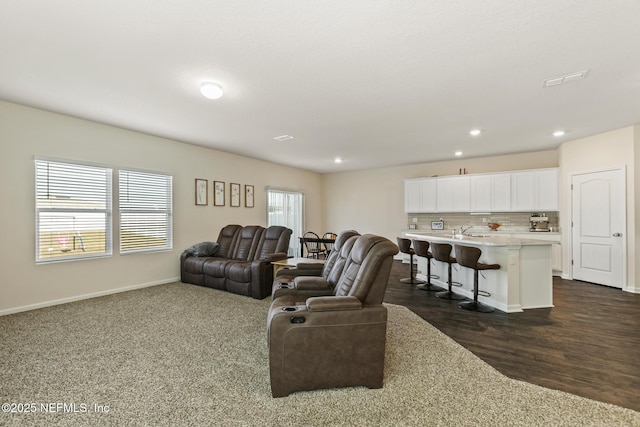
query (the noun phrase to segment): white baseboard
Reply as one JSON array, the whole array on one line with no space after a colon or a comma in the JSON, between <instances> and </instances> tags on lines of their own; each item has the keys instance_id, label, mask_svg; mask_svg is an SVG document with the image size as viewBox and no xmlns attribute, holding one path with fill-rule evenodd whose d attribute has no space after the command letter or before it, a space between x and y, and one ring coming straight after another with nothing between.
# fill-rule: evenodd
<instances>
[{"instance_id":1,"label":"white baseboard","mask_svg":"<svg viewBox=\"0 0 640 427\"><path fill-rule=\"evenodd\" d=\"M8 315L57 305L64 304L81 300L104 296L138 289L180 281L180 277L176 277L140 284L98 292L54 300L18 307L8 309L0 310L0 316Z\"/></svg>"}]
</instances>

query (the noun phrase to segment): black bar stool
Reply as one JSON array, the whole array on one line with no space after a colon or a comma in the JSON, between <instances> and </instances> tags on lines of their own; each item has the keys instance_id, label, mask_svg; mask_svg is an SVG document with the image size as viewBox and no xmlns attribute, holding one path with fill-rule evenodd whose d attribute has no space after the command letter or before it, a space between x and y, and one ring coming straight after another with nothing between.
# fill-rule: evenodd
<instances>
[{"instance_id":1,"label":"black bar stool","mask_svg":"<svg viewBox=\"0 0 640 427\"><path fill-rule=\"evenodd\" d=\"M479 283L478 276L479 270L501 269L499 264L487 264L478 262L479 259L482 253L480 248L459 245L455 245L456 257L459 265L469 268L474 269L474 296L472 301L463 302L459 304L460 308L468 310L486 313L493 312L494 308L478 301L479 287Z\"/></svg>"},{"instance_id":2,"label":"black bar stool","mask_svg":"<svg viewBox=\"0 0 640 427\"><path fill-rule=\"evenodd\" d=\"M433 258L433 254L428 250L430 244L428 241L413 239L413 246L416 256L423 257L427 259L427 282L422 285L416 287L426 291L443 291L443 288L432 284L431 281L432 276L431 273L431 261ZM440 277L435 274L433 277L437 279Z\"/></svg>"},{"instance_id":3,"label":"black bar stool","mask_svg":"<svg viewBox=\"0 0 640 427\"><path fill-rule=\"evenodd\" d=\"M415 255L415 251L411 246L411 240L406 238L397 237L397 242L400 252L410 255L410 278L404 278L400 280L402 283L415 284L424 284L425 282L416 278L416 272L414 268L413 256Z\"/></svg>"},{"instance_id":4,"label":"black bar stool","mask_svg":"<svg viewBox=\"0 0 640 427\"><path fill-rule=\"evenodd\" d=\"M431 242L432 252L434 259L448 264L448 290L436 293L435 296L442 299L461 300L466 298L464 296L457 294L452 291L452 264L458 263L457 262L456 258L451 256L452 246L446 243L437 243Z\"/></svg>"}]
</instances>

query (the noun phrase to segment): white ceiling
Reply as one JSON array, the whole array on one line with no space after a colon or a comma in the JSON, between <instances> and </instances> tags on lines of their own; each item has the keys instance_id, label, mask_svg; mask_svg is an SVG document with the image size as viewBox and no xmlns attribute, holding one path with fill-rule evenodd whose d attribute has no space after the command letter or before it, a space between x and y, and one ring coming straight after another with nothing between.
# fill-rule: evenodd
<instances>
[{"instance_id":1,"label":"white ceiling","mask_svg":"<svg viewBox=\"0 0 640 427\"><path fill-rule=\"evenodd\" d=\"M226 0L84 0L0 0L0 99L27 105L230 152L324 173L453 159L456 149L471 157L554 149L562 142L640 123L640 1L634 0L403 0ZM543 89L543 79L589 69L586 79ZM208 79L222 84L226 95L214 102L199 95L199 85ZM469 137L468 131L476 126L484 131L478 138ZM279 143L272 138L287 133L295 139ZM550 135L559 128L568 130L560 140ZM336 155L345 159L339 166L332 162Z\"/></svg>"}]
</instances>

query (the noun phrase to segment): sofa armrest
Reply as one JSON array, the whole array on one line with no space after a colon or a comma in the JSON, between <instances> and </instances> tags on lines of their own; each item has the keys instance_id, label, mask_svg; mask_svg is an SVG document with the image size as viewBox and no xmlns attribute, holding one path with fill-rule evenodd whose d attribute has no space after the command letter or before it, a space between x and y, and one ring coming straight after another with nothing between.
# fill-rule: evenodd
<instances>
[{"instance_id":1,"label":"sofa armrest","mask_svg":"<svg viewBox=\"0 0 640 427\"><path fill-rule=\"evenodd\" d=\"M323 277L313 276L298 276L293 280L295 284L295 288L301 290L330 290L332 289L330 285Z\"/></svg>"},{"instance_id":2,"label":"sofa armrest","mask_svg":"<svg viewBox=\"0 0 640 427\"><path fill-rule=\"evenodd\" d=\"M286 253L282 252L277 252L279 253L274 253L268 254L262 257L261 257L259 261L263 261L270 262L289 258L289 257Z\"/></svg>"},{"instance_id":3,"label":"sofa armrest","mask_svg":"<svg viewBox=\"0 0 640 427\"><path fill-rule=\"evenodd\" d=\"M363 306L361 301L357 297L351 296L327 296L325 297L311 297L306 300L306 305L309 312L353 310L360 310Z\"/></svg>"}]
</instances>

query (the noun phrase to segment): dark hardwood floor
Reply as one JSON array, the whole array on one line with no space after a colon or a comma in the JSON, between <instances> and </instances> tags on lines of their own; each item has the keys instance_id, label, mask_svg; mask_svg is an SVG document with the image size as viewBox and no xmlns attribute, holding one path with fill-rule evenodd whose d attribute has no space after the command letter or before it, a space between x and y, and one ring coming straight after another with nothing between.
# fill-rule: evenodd
<instances>
[{"instance_id":1,"label":"dark hardwood floor","mask_svg":"<svg viewBox=\"0 0 640 427\"><path fill-rule=\"evenodd\" d=\"M508 314L498 311L486 314L463 310L458 307L458 302L438 299L434 294L400 282L400 278L409 276L409 266L395 260L384 302L405 306L508 377L519 380L640 411L640 294L633 294L613 288L554 277L554 308L525 310L521 313Z\"/></svg>"}]
</instances>

